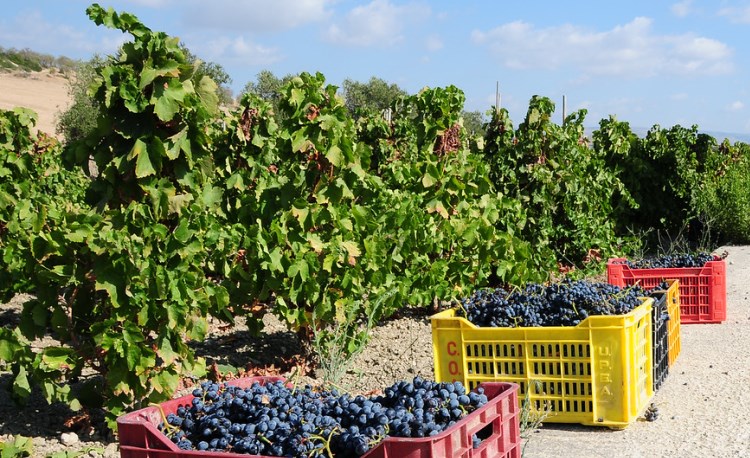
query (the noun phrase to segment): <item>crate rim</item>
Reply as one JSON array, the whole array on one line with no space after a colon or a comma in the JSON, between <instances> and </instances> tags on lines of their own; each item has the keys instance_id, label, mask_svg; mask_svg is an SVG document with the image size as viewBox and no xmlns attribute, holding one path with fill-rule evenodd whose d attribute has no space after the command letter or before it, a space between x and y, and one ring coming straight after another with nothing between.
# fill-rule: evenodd
<instances>
[{"instance_id":1,"label":"crate rim","mask_svg":"<svg viewBox=\"0 0 750 458\"><path fill-rule=\"evenodd\" d=\"M612 315L590 315L575 326L538 326L516 327L502 327L480 326L473 323L464 317L455 315L462 307L459 306L450 308L434 314L430 316L430 320L433 325L435 321L445 319L458 320L462 326L466 326L473 330L490 329L495 330L500 329L525 330L534 329L557 330L597 328L621 327L619 325L613 324L601 324L600 321L606 321L610 322L614 319L620 319L624 320L638 316L646 313L653 308L654 298L650 297L640 297L642 302L632 310L626 314ZM648 307L643 307L646 303L651 305Z\"/></svg>"},{"instance_id":2,"label":"crate rim","mask_svg":"<svg viewBox=\"0 0 750 458\"><path fill-rule=\"evenodd\" d=\"M626 262L630 259L626 257L612 257L608 258L607 265L623 265L627 267L631 270L640 271L654 270L677 269L701 269L707 266L711 263L716 263L725 262L726 258L723 258L717 255L713 255L713 259L706 262L703 266L691 267L673 267L651 268L634 268L627 266Z\"/></svg>"}]
</instances>

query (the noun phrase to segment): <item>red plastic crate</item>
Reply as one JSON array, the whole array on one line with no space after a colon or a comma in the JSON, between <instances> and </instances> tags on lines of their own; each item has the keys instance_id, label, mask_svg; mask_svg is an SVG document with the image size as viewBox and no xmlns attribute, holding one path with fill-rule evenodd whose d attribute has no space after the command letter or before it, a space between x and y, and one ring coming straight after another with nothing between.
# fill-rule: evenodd
<instances>
[{"instance_id":1,"label":"red plastic crate","mask_svg":"<svg viewBox=\"0 0 750 458\"><path fill-rule=\"evenodd\" d=\"M680 324L705 323L720 323L726 320L726 262L722 259L717 259L706 263L703 267L689 268L632 269L626 264L626 258L611 258L607 264L608 283L622 287L637 283L645 289L650 289L659 285L663 280L679 280L680 315Z\"/></svg>"},{"instance_id":2,"label":"red plastic crate","mask_svg":"<svg viewBox=\"0 0 750 458\"><path fill-rule=\"evenodd\" d=\"M424 438L388 438L361 458L521 458L521 450L518 401L518 385L511 383L483 383L482 386L488 398L488 403L463 418L454 425L436 436ZM148 407L122 416L117 419L121 458L207 458L265 458L254 455L225 452L191 451L180 450L156 427L162 420L162 411L165 416L175 412L180 405L190 404L194 396L190 395L156 406ZM253 377L234 380L228 383L241 387L250 387L254 382L269 383L285 379L280 377ZM477 449L473 448L472 437L476 433L483 439Z\"/></svg>"}]
</instances>

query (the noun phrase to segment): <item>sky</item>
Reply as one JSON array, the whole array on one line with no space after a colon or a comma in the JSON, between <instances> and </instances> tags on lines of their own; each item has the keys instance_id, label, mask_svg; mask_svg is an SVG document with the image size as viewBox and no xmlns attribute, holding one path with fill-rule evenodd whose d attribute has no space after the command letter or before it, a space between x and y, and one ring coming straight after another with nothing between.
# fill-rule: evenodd
<instances>
[{"instance_id":1,"label":"sky","mask_svg":"<svg viewBox=\"0 0 750 458\"><path fill-rule=\"evenodd\" d=\"M487 112L494 104L497 83L502 107L507 108L515 126L522 122L533 94L548 97L556 103L556 119L561 120L563 95L567 113L586 108L585 125L594 127L611 115L637 129L697 125L701 131L750 134L750 0L633 0L625 2L587 1L566 2L554 1L286 0L114 0L98 2L104 7L134 14L149 28L176 36L199 58L219 64L230 74L235 95L263 69L279 75L321 71L329 83L339 86L347 78L364 82L375 76L415 94L423 87L458 86L466 95L465 110ZM114 53L130 36L95 25L84 13L91 0L0 0L0 46L80 59Z\"/></svg>"}]
</instances>

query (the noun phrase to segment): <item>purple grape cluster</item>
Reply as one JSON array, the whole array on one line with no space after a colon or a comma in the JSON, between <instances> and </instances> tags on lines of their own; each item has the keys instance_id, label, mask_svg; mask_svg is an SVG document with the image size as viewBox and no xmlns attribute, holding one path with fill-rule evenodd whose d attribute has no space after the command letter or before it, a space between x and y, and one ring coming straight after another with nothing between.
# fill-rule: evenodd
<instances>
[{"instance_id":1,"label":"purple grape cluster","mask_svg":"<svg viewBox=\"0 0 750 458\"><path fill-rule=\"evenodd\" d=\"M649 257L633 261L629 260L625 262L627 266L633 269L679 268L690 268L703 267L707 262L715 260L715 256L707 252L699 252L697 253L681 253Z\"/></svg>"},{"instance_id":2,"label":"purple grape cluster","mask_svg":"<svg viewBox=\"0 0 750 458\"><path fill-rule=\"evenodd\" d=\"M522 289L509 292L503 289L487 290L479 290L461 302L468 320L479 327L532 327L555 326L575 326L588 317L594 315L618 315L628 313L643 302L641 298L648 294L639 286L633 286L622 288L609 284L582 280L566 280L548 285L533 283Z\"/></svg>"},{"instance_id":3,"label":"purple grape cluster","mask_svg":"<svg viewBox=\"0 0 750 458\"><path fill-rule=\"evenodd\" d=\"M399 382L385 389L382 395L366 397L361 395L340 394L335 390L316 390L308 386L297 389L287 387L282 381L263 385L256 383L245 389L225 384L205 382L193 391L194 398L191 404L180 406L175 413L169 414L160 428L182 450L225 451L270 456L319 457L329 456L329 452L338 457L358 457L368 452L387 436L402 437L427 437L436 435L453 425L466 414L486 404L488 400L481 387L469 393L461 383L437 383L417 377L411 382ZM475 445L480 440L474 436Z\"/></svg>"}]
</instances>

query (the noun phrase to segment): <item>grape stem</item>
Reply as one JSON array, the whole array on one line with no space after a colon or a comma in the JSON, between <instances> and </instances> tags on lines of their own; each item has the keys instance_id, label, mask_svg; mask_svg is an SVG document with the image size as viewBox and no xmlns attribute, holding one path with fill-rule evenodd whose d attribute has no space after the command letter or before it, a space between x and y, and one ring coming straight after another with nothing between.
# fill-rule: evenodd
<instances>
[{"instance_id":1,"label":"grape stem","mask_svg":"<svg viewBox=\"0 0 750 458\"><path fill-rule=\"evenodd\" d=\"M152 403L151 406L157 407L160 413L164 427L165 431L164 432L166 436L171 438L171 434L176 433L179 429L179 428L168 423L165 413L162 406L160 404Z\"/></svg>"},{"instance_id":2,"label":"grape stem","mask_svg":"<svg viewBox=\"0 0 750 458\"><path fill-rule=\"evenodd\" d=\"M371 448L373 448L387 438L389 431L389 424L385 424L387 425L384 425L384 430L383 434L380 434L372 438L372 440L367 444L369 444Z\"/></svg>"},{"instance_id":3,"label":"grape stem","mask_svg":"<svg viewBox=\"0 0 750 458\"><path fill-rule=\"evenodd\" d=\"M330 444L334 433L339 430L338 426L331 429L331 430L327 438L317 434L308 436L311 439L316 439L320 440L323 444L325 452L329 458L333 458L333 453L330 448ZM308 456L312 456L312 453L317 453L317 450L313 450Z\"/></svg>"},{"instance_id":4,"label":"grape stem","mask_svg":"<svg viewBox=\"0 0 750 458\"><path fill-rule=\"evenodd\" d=\"M257 434L256 437L257 437L262 441L270 445L273 445L273 442L265 436L261 434Z\"/></svg>"}]
</instances>

